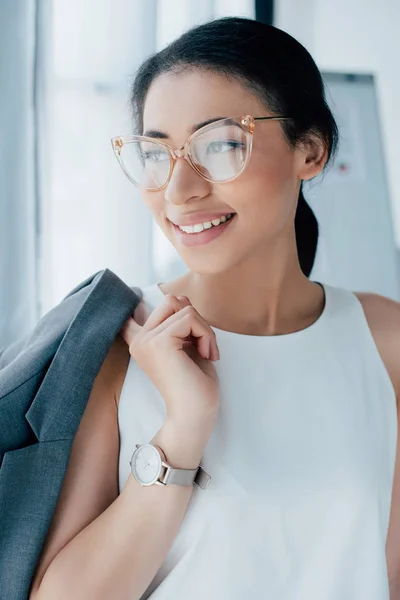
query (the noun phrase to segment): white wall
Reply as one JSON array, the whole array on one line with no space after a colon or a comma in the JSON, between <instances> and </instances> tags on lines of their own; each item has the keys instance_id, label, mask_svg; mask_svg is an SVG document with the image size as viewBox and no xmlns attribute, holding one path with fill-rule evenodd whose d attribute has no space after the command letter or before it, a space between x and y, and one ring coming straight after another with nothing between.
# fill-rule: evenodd
<instances>
[{"instance_id":1,"label":"white wall","mask_svg":"<svg viewBox=\"0 0 400 600\"><path fill-rule=\"evenodd\" d=\"M288 32L301 42L310 52L321 70L364 73L370 73L376 76L376 82L387 171L389 191L392 205L394 231L397 243L400 247L400 183L398 161L398 141L400 137L400 81L398 63L400 52L400 4L398 0L306 0L276 0L276 26Z\"/></svg>"}]
</instances>

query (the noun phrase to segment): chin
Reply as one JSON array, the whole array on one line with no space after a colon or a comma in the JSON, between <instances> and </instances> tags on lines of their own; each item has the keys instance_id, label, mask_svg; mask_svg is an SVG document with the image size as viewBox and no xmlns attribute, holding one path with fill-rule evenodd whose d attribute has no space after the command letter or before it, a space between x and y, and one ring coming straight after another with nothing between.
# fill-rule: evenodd
<instances>
[{"instance_id":1,"label":"chin","mask_svg":"<svg viewBox=\"0 0 400 600\"><path fill-rule=\"evenodd\" d=\"M195 256L189 256L184 252L179 252L177 248L176 249L182 260L190 271L199 275L220 275L230 270L234 266L234 262L232 259L232 255L224 261L222 256L218 256L214 258L203 256L193 257Z\"/></svg>"}]
</instances>

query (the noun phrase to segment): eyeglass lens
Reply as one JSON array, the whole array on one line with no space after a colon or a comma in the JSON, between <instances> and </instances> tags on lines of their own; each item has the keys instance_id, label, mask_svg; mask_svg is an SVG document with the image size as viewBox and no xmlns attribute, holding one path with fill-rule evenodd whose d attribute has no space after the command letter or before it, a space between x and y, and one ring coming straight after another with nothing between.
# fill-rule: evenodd
<instances>
[{"instance_id":1,"label":"eyeglass lens","mask_svg":"<svg viewBox=\"0 0 400 600\"><path fill-rule=\"evenodd\" d=\"M208 128L192 139L189 148L189 155L193 164L200 174L214 182L222 182L232 179L240 173L246 162L248 154L248 144L246 134L238 124L228 123ZM155 141L140 140L123 144L120 159L127 174L141 187L148 189L158 189L164 186L168 179L173 160L167 149Z\"/></svg>"}]
</instances>

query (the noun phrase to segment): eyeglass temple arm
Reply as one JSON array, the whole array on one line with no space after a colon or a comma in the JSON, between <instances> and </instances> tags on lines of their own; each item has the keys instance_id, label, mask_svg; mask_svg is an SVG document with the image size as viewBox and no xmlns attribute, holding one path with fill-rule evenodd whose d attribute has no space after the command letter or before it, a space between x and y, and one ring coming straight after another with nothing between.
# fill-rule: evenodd
<instances>
[{"instance_id":1,"label":"eyeglass temple arm","mask_svg":"<svg viewBox=\"0 0 400 600\"><path fill-rule=\"evenodd\" d=\"M277 116L273 117L269 116L267 117L254 117L254 119L255 121L260 120L291 120L291 117L281 116L283 117Z\"/></svg>"}]
</instances>

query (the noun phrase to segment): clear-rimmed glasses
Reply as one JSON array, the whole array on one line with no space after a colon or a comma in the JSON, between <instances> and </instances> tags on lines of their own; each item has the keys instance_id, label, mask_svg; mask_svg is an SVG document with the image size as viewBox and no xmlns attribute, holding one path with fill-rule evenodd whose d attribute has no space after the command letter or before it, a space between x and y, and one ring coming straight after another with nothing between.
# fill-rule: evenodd
<instances>
[{"instance_id":1,"label":"clear-rimmed glasses","mask_svg":"<svg viewBox=\"0 0 400 600\"><path fill-rule=\"evenodd\" d=\"M230 117L217 120L195 131L181 148L174 149L164 141L150 137L137 135L113 137L111 141L115 155L125 174L134 185L142 189L150 191L159 191L167 185L171 177L175 163L178 158L183 157L199 175L208 181L215 183L223 183L231 181L239 176L245 169L250 159L255 122L260 120L287 120L291 117L281 116L255 117L249 115L238 117Z\"/></svg>"}]
</instances>

